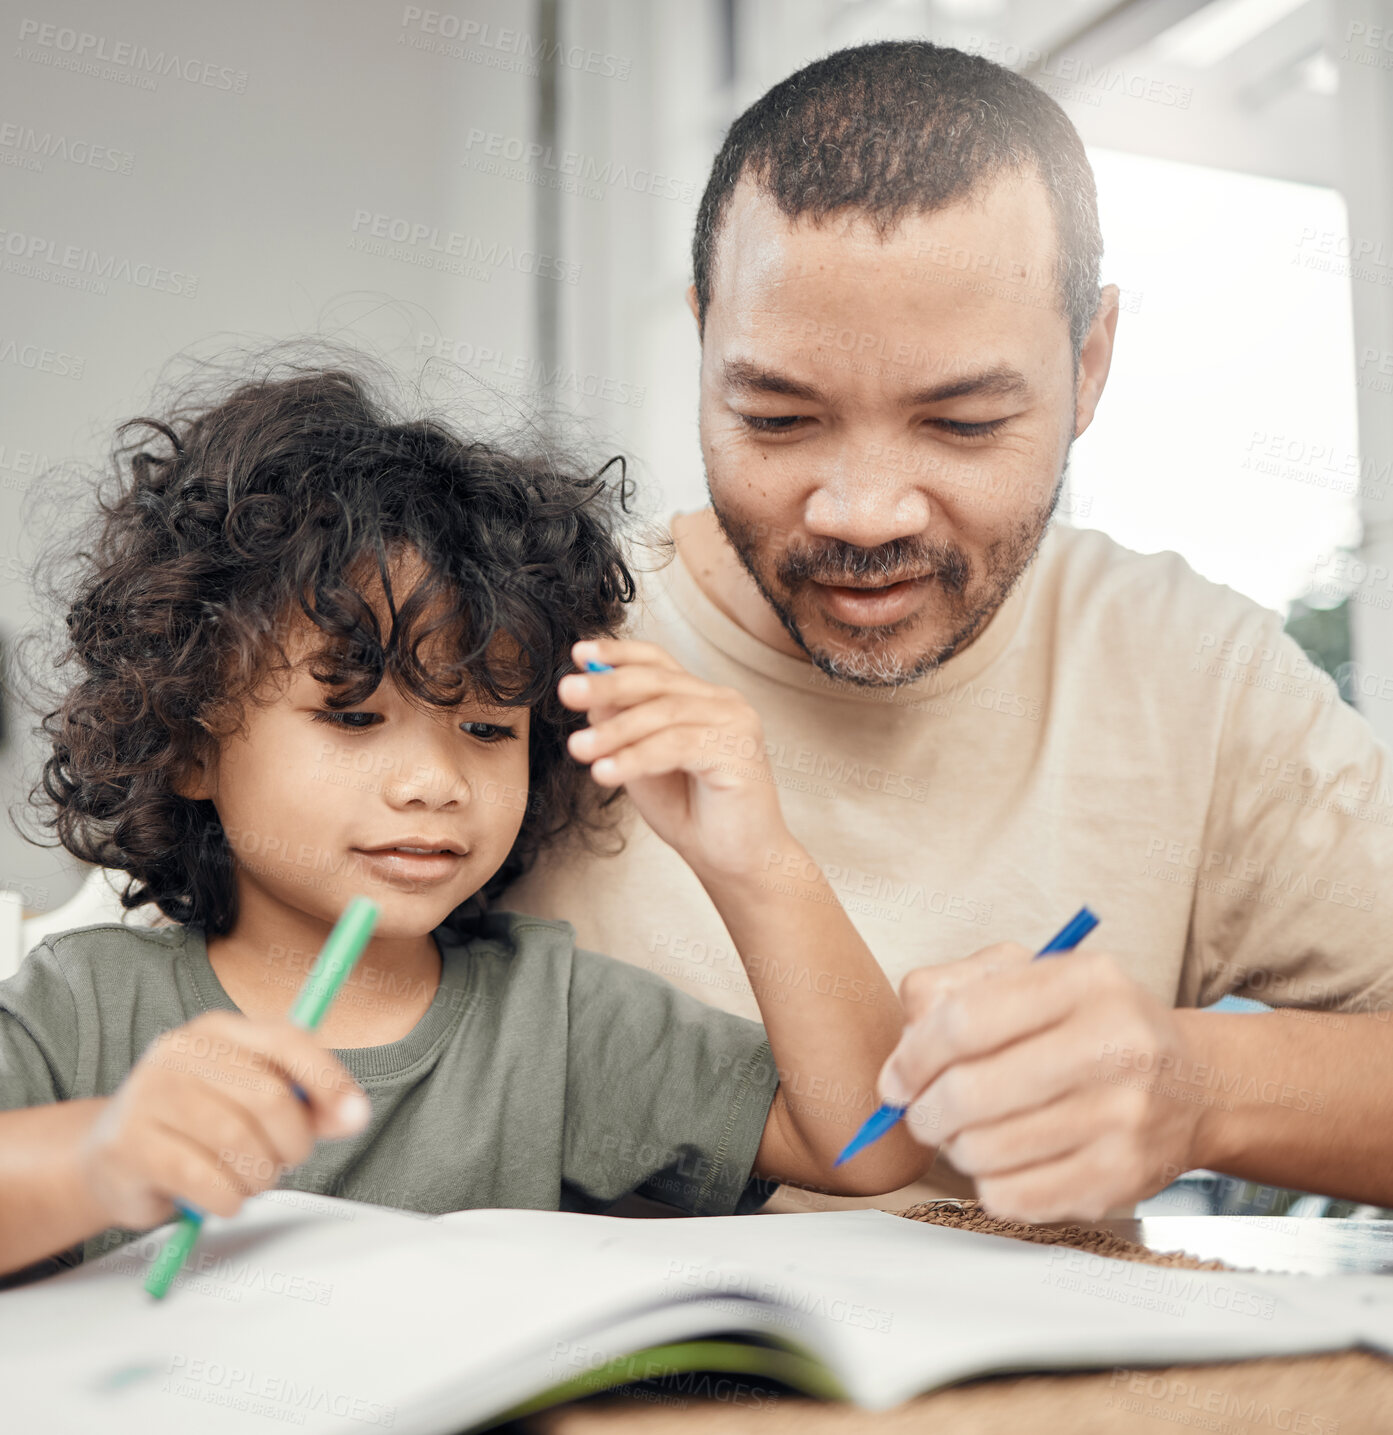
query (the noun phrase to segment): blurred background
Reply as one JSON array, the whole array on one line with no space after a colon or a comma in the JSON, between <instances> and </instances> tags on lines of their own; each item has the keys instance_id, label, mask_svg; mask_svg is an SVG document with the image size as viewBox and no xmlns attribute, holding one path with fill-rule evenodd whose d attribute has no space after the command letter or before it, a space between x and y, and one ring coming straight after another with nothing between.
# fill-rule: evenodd
<instances>
[{"instance_id":1,"label":"blurred background","mask_svg":"<svg viewBox=\"0 0 1393 1435\"><path fill-rule=\"evenodd\" d=\"M697 433L697 335L685 302L693 220L712 158L731 119L773 83L830 49L879 38L922 37L977 52L1031 76L1063 105L1087 143L1099 185L1107 281L1123 289L1113 373L1095 424L1074 448L1063 516L1143 551L1176 549L1200 572L1286 614L1291 630L1387 739L1393 731L1393 0L452 0L420 5L363 0L245 0L234 9L145 0L4 0L0 81L0 644L38 619L29 586L40 513L77 504L84 471L101 462L117 423L142 411L170 357L310 332L364 345L423 395L465 404L481 427L520 427L629 459L643 512L660 518L706 501ZM67 855L27 845L8 823L0 832L0 871L30 913L58 907L83 880ZM40 751L14 693L4 694L0 795L13 805L36 775ZM1188 1209L1234 1209L1254 1195L1212 1185Z\"/></svg>"}]
</instances>

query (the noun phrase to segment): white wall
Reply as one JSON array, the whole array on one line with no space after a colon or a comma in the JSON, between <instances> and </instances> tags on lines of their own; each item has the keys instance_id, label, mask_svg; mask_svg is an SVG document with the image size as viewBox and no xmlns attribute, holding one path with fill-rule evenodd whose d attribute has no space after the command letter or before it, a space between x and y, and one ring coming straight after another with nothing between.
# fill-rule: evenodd
<instances>
[{"instance_id":1,"label":"white wall","mask_svg":"<svg viewBox=\"0 0 1393 1435\"><path fill-rule=\"evenodd\" d=\"M706 498L697 431L699 347L684 295L691 278L689 254L698 202L730 114L728 95L720 89L719 22L715 3L653 4L645 0L587 0L562 7L563 37L616 48L636 57L630 84L595 88L573 71L562 72L564 144L588 159L611 164L611 180L598 196L576 197L566 214L566 242L583 259L587 281L565 295L562 350L567 374L607 381L612 391L629 395L627 403L579 398L576 409L590 418L589 430L629 456L641 512L663 518L676 509L698 507Z\"/></svg>"},{"instance_id":2,"label":"white wall","mask_svg":"<svg viewBox=\"0 0 1393 1435\"><path fill-rule=\"evenodd\" d=\"M443 335L484 374L500 372L498 360L476 363L479 349L525 361L534 353L534 278L526 272L535 189L470 167L481 155L471 129L529 137L535 87L523 49L533 21L532 3L457 3L453 13L490 28L449 40L402 21L408 7L369 0L246 0L235 6L182 5L151 0L60 0L10 6L0 27L0 315L0 626L7 638L29 620L25 575L39 531L20 525L26 502L54 484L34 472L46 461L99 459L113 424L143 410L156 371L185 346L216 347L217 336L278 338L314 330L360 336L408 372L417 367L421 334ZM499 250L461 275L353 248L371 229L360 212L439 231L438 245L456 230L480 251ZM30 909L54 907L77 883L69 858L26 845L6 826L0 834L0 885L19 886ZM10 803L36 772L36 749L13 737L0 755L0 787ZM101 293L52 282L82 273L62 265L69 262L132 266L130 280L112 276ZM62 141L86 159L99 146L97 165L54 156ZM156 267L180 276L160 292L151 284ZM32 273L16 272L31 244L38 246ZM433 259L424 240L405 251Z\"/></svg>"}]
</instances>

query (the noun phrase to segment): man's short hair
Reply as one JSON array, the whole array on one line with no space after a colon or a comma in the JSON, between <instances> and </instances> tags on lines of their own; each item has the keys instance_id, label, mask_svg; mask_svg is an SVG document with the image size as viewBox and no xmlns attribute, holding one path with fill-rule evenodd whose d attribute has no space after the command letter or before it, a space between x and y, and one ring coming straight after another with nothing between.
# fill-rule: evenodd
<instances>
[{"instance_id":1,"label":"man's short hair","mask_svg":"<svg viewBox=\"0 0 1393 1435\"><path fill-rule=\"evenodd\" d=\"M802 68L767 92L734 121L718 154L698 211L692 250L699 325L703 327L710 298L716 242L733 192L742 176L752 178L790 220L809 215L816 221L843 210L865 214L884 236L906 214L930 213L953 204L1009 171L1037 172L1048 193L1059 242L1054 275L1076 363L1098 305L1102 245L1093 175L1078 134L1060 106L1031 81L987 59L925 41L884 41L839 50ZM1008 270L1010 256L984 256L1002 262ZM994 276L1012 282L1006 270Z\"/></svg>"}]
</instances>

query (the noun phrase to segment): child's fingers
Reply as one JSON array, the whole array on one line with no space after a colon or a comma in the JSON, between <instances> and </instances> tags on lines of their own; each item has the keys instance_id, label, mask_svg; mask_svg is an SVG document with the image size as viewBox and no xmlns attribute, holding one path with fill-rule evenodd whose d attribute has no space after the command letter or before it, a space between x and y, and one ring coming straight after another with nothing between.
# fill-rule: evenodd
<instances>
[{"instance_id":1,"label":"child's fingers","mask_svg":"<svg viewBox=\"0 0 1393 1435\"><path fill-rule=\"evenodd\" d=\"M573 733L568 738L568 751L576 760L588 763L613 754L664 729L681 727L699 729L702 733L702 748L710 754L721 750L722 734L738 732L740 737L750 739L752 750L762 752L762 744L752 722L742 724L726 705L709 697L693 697L683 694L665 694L640 703Z\"/></svg>"},{"instance_id":2,"label":"child's fingers","mask_svg":"<svg viewBox=\"0 0 1393 1435\"><path fill-rule=\"evenodd\" d=\"M288 1087L276 1100L256 1099L248 1103L251 1109L247 1113L275 1160L286 1168L293 1168L303 1163L313 1151L317 1134L310 1110Z\"/></svg>"},{"instance_id":3,"label":"child's fingers","mask_svg":"<svg viewBox=\"0 0 1393 1435\"><path fill-rule=\"evenodd\" d=\"M284 1021L254 1021L244 1018L238 1036L244 1048L231 1062L235 1065L245 1064L248 1053L269 1064L286 1083L294 1083L304 1094L315 1136L333 1138L358 1133L370 1118L370 1103L353 1077L314 1035ZM242 1088L256 1108L276 1122L287 1118L270 1116L273 1103L299 1099L287 1090L284 1094L249 1085Z\"/></svg>"},{"instance_id":4,"label":"child's fingers","mask_svg":"<svg viewBox=\"0 0 1393 1435\"><path fill-rule=\"evenodd\" d=\"M206 1163L241 1199L274 1184L289 1162L249 1109L218 1084L217 1073L163 1078L137 1082L117 1094L111 1120L97 1138L98 1156L120 1188L145 1200L152 1192L205 1204L194 1191L170 1182L203 1180L201 1163ZM308 1129L308 1117L302 1112L298 1122ZM299 1105L286 1089L283 1099Z\"/></svg>"},{"instance_id":5,"label":"child's fingers","mask_svg":"<svg viewBox=\"0 0 1393 1435\"><path fill-rule=\"evenodd\" d=\"M582 669L587 661L603 662L617 668L638 664L665 668L676 671L684 671L679 663L664 649L658 645L633 639L595 638L576 642L572 647L572 658Z\"/></svg>"},{"instance_id":6,"label":"child's fingers","mask_svg":"<svg viewBox=\"0 0 1393 1435\"><path fill-rule=\"evenodd\" d=\"M214 1083L186 1094L178 1123L196 1139L243 1163L263 1188L278 1178L279 1170L299 1166L313 1150L316 1134L310 1110L276 1074L259 1089L251 1090L243 1086L223 1088ZM166 1119L175 1125L173 1110Z\"/></svg>"},{"instance_id":7,"label":"child's fingers","mask_svg":"<svg viewBox=\"0 0 1393 1435\"><path fill-rule=\"evenodd\" d=\"M626 708L666 693L685 694L696 699L712 696L723 691L679 669L661 668L649 665L635 665L605 673L568 674L559 681L557 692L564 706L580 711L609 710Z\"/></svg>"},{"instance_id":8,"label":"child's fingers","mask_svg":"<svg viewBox=\"0 0 1393 1435\"><path fill-rule=\"evenodd\" d=\"M171 1124L156 1112L130 1126L117 1117L106 1132L94 1133L93 1149L87 1155L89 1184L113 1224L140 1230L170 1218L172 1200L179 1199L218 1215L233 1215L254 1191L251 1183L240 1174L235 1164L219 1161L219 1154L177 1122Z\"/></svg>"},{"instance_id":9,"label":"child's fingers","mask_svg":"<svg viewBox=\"0 0 1393 1435\"><path fill-rule=\"evenodd\" d=\"M314 1115L314 1108L301 1099L281 1063L271 1056L258 1080L237 1068L232 1082L220 1078L228 1073L210 1072L206 1089L208 1096L226 1104L247 1127L247 1135L265 1144L276 1160L288 1168L300 1165L309 1155L319 1134ZM326 1080L337 1077L337 1063L332 1057L333 1066L311 1077L311 1087L324 1092ZM284 1064L303 1071L305 1066L288 1057ZM296 1076L295 1085L309 1094L310 1089ZM303 1036L296 1027L289 1030Z\"/></svg>"},{"instance_id":10,"label":"child's fingers","mask_svg":"<svg viewBox=\"0 0 1393 1435\"><path fill-rule=\"evenodd\" d=\"M118 1224L163 1219L166 1198L177 1197L219 1214L234 1214L246 1197L276 1184L283 1172L307 1158L317 1136L341 1136L360 1129L371 1113L365 1096L342 1065L308 1033L285 1022L257 1022L235 1013L214 1012L164 1034L139 1061L94 1126L85 1149L84 1167L89 1183ZM342 1104L360 1104L357 1116ZM292 1083L306 1094L302 1101Z\"/></svg>"},{"instance_id":11,"label":"child's fingers","mask_svg":"<svg viewBox=\"0 0 1393 1435\"><path fill-rule=\"evenodd\" d=\"M249 1103L240 1090L224 1089L216 1081L185 1084L162 1093L160 1105L151 1115L158 1124L180 1131L245 1177L251 1189L259 1189L274 1183L282 1170L302 1162L315 1144L309 1116L302 1103L284 1087L277 1102L258 1098Z\"/></svg>"},{"instance_id":12,"label":"child's fingers","mask_svg":"<svg viewBox=\"0 0 1393 1435\"><path fill-rule=\"evenodd\" d=\"M142 1058L117 1094L116 1106L126 1127L157 1119L190 1132L191 1137L256 1161L258 1169L301 1164L319 1137L334 1138L357 1133L372 1115L366 1096L348 1071L312 1034L284 1020L256 1021L236 1012L210 1012L164 1034Z\"/></svg>"},{"instance_id":13,"label":"child's fingers","mask_svg":"<svg viewBox=\"0 0 1393 1435\"><path fill-rule=\"evenodd\" d=\"M151 1188L163 1196L189 1203L204 1211L221 1216L234 1216L248 1198L257 1193L258 1186L239 1173L235 1165L219 1159L219 1153L180 1127L157 1122L147 1137L147 1147L142 1162L142 1169Z\"/></svg>"},{"instance_id":14,"label":"child's fingers","mask_svg":"<svg viewBox=\"0 0 1393 1435\"><path fill-rule=\"evenodd\" d=\"M635 743L631 743L615 753L596 760L591 767L592 776L603 786L620 786L645 777L659 776L681 771L699 774L717 767L721 759L707 750L706 735L709 729L702 726L668 726Z\"/></svg>"}]
</instances>

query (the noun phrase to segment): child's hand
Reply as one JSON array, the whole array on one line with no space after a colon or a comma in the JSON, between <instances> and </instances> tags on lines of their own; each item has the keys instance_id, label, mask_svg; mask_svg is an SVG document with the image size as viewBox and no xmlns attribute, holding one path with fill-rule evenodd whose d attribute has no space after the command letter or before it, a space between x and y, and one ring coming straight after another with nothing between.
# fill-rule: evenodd
<instances>
[{"instance_id":1,"label":"child's hand","mask_svg":"<svg viewBox=\"0 0 1393 1435\"><path fill-rule=\"evenodd\" d=\"M86 1138L79 1158L83 1177L113 1225L143 1230L171 1218L175 1196L216 1215L233 1216L246 1198L275 1185L284 1171L303 1162L318 1139L351 1135L362 1129L371 1114L367 1099L349 1073L312 1035L286 1022L261 1022L223 1011L205 1014L155 1040L118 1088ZM308 1106L291 1089L292 1080L306 1092Z\"/></svg>"},{"instance_id":2,"label":"child's hand","mask_svg":"<svg viewBox=\"0 0 1393 1435\"><path fill-rule=\"evenodd\" d=\"M631 640L601 639L576 643L571 651L579 667L591 660L612 664L615 672L570 674L560 680L557 692L565 706L589 712L590 726L570 735L567 750L578 760L590 764L594 779L605 787L625 786L639 812L659 836L675 848L699 875L744 876L764 871L771 852L784 850L790 842L766 754L760 717L741 693L694 678L659 646Z\"/></svg>"}]
</instances>

